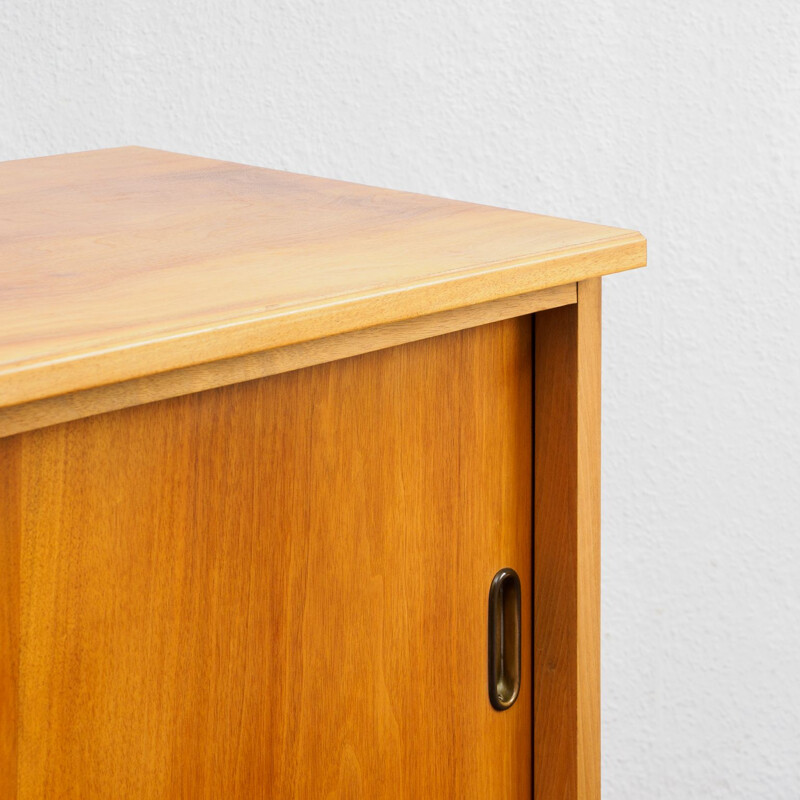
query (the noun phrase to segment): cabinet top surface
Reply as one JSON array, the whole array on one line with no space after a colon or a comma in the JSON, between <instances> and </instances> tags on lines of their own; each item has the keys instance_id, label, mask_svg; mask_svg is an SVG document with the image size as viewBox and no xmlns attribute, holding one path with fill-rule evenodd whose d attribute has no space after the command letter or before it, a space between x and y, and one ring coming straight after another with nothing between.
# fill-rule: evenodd
<instances>
[{"instance_id":1,"label":"cabinet top surface","mask_svg":"<svg viewBox=\"0 0 800 800\"><path fill-rule=\"evenodd\" d=\"M645 239L632 231L135 147L128 147L1 163L0 178L0 405L7 405L451 309L468 306L644 265Z\"/></svg>"}]
</instances>

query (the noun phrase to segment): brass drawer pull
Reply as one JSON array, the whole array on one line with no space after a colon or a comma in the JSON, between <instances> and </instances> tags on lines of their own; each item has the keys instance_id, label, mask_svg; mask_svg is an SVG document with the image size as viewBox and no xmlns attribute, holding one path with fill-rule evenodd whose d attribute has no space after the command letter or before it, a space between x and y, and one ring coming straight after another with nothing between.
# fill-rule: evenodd
<instances>
[{"instance_id":1,"label":"brass drawer pull","mask_svg":"<svg viewBox=\"0 0 800 800\"><path fill-rule=\"evenodd\" d=\"M504 568L497 573L492 581L489 594L488 637L489 696L492 706L499 711L506 710L512 706L518 697L520 687L521 635L521 593L519 575L512 568Z\"/></svg>"}]
</instances>

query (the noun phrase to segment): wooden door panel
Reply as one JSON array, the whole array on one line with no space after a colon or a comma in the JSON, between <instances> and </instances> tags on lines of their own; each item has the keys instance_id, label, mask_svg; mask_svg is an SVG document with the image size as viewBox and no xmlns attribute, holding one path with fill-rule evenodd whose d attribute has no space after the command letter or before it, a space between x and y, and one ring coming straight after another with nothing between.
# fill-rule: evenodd
<instances>
[{"instance_id":1,"label":"wooden door panel","mask_svg":"<svg viewBox=\"0 0 800 800\"><path fill-rule=\"evenodd\" d=\"M19 543L19 593L17 727L18 797L133 798L526 798L531 792L531 322L518 318L306 369L54 426L0 441L10 473L6 541ZM506 565L520 573L523 603L522 689L516 705L501 714L490 707L487 691L487 598L492 576Z\"/></svg>"}]
</instances>

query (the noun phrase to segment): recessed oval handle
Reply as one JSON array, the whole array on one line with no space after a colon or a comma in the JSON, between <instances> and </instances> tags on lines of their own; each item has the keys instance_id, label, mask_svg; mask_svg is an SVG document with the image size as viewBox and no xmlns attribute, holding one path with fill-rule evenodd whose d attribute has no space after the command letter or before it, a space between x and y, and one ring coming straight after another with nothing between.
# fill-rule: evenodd
<instances>
[{"instance_id":1,"label":"recessed oval handle","mask_svg":"<svg viewBox=\"0 0 800 800\"><path fill-rule=\"evenodd\" d=\"M498 711L506 710L512 706L518 697L520 686L521 638L521 589L519 575L512 568L503 568L495 575L492 581L489 594L488 635L488 686L491 705Z\"/></svg>"}]
</instances>

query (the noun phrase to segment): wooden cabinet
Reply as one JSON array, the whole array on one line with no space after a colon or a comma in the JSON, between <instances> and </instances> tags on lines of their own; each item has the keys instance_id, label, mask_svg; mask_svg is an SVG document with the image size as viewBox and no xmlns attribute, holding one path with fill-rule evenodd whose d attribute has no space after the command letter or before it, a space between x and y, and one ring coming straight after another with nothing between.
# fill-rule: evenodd
<instances>
[{"instance_id":1,"label":"wooden cabinet","mask_svg":"<svg viewBox=\"0 0 800 800\"><path fill-rule=\"evenodd\" d=\"M20 800L47 798L595 798L599 796L599 420L600 276L644 264L644 240L633 232L137 148L125 148L1 164L0 175L0 796ZM520 578L501 597L490 638L490 586L503 567ZM490 675L514 685L515 701L504 711L492 706Z\"/></svg>"}]
</instances>

